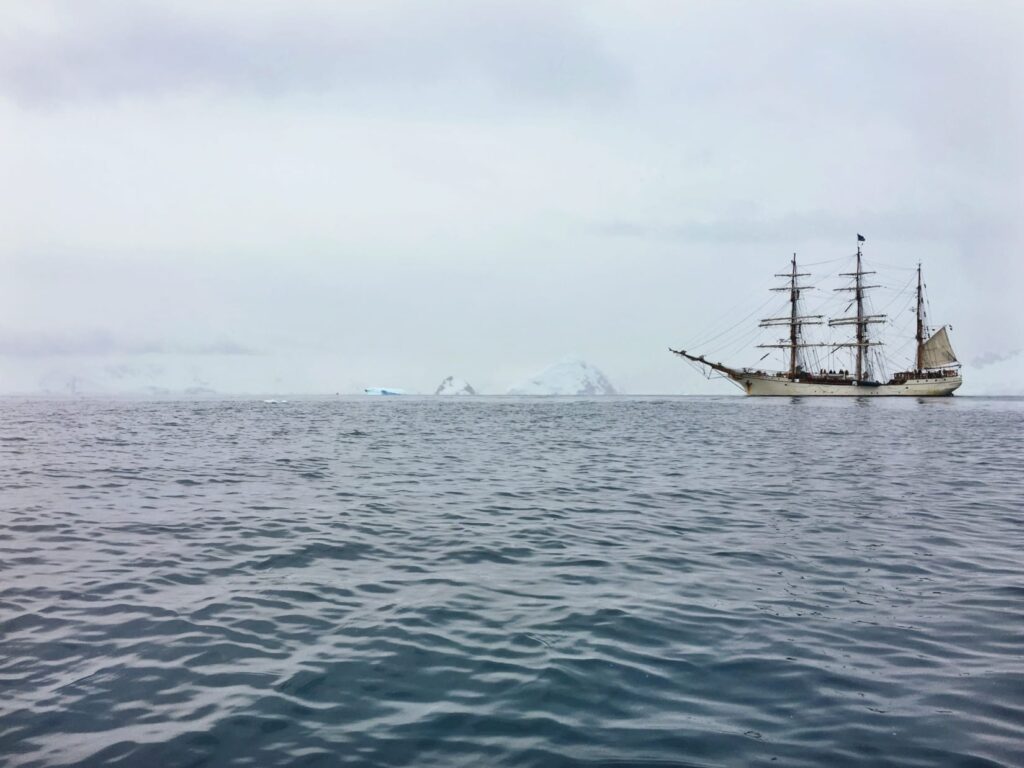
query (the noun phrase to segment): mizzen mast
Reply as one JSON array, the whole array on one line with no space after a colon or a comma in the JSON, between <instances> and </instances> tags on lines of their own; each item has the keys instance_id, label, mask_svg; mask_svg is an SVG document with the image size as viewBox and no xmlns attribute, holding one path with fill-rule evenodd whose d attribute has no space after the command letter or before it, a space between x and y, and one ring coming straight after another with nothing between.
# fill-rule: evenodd
<instances>
[{"instance_id":1,"label":"mizzen mast","mask_svg":"<svg viewBox=\"0 0 1024 768\"><path fill-rule=\"evenodd\" d=\"M876 274L872 271L863 271L862 266L862 256L860 243L865 241L864 237L858 234L858 242L856 258L856 271L852 273L839 273L843 276L855 277L854 285L833 289L837 291L853 291L856 308L856 316L830 319L829 326L856 325L855 341L853 345L856 349L855 381L864 381L866 353L868 347L881 343L868 341L868 325L876 323L881 323L885 321L887 315L865 315L864 310L865 290L881 287L877 285L864 285L862 276Z\"/></svg>"},{"instance_id":2,"label":"mizzen mast","mask_svg":"<svg viewBox=\"0 0 1024 768\"><path fill-rule=\"evenodd\" d=\"M948 366L959 367L959 363L953 350L948 337L946 325L941 326L936 331L926 338L929 331L924 296L924 284L919 263L917 273L918 282L917 287L917 353L915 363L915 373L919 375L926 374L931 376L933 371L940 369L944 373Z\"/></svg>"},{"instance_id":3,"label":"mizzen mast","mask_svg":"<svg viewBox=\"0 0 1024 768\"><path fill-rule=\"evenodd\" d=\"M798 278L809 276L811 273L798 273L795 252L791 262L791 271L787 273L776 273L775 277L789 277L789 285L770 289L774 291L788 291L790 295L790 313L788 317L766 318L761 320L760 327L766 327L788 325L790 332L788 344L762 344L757 346L764 348L789 348L789 378L796 378L800 367L798 361L798 349L809 345L800 343L800 330L802 325L818 324L822 322L823 315L799 315L798 303L800 296L800 291L809 287L798 284Z\"/></svg>"}]
</instances>

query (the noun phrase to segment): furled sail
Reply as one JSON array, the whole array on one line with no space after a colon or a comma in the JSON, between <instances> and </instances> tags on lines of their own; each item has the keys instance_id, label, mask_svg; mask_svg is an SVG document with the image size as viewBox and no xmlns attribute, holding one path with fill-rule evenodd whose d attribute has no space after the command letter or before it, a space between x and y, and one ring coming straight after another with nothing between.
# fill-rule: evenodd
<instances>
[{"instance_id":1,"label":"furled sail","mask_svg":"<svg viewBox=\"0 0 1024 768\"><path fill-rule=\"evenodd\" d=\"M937 331L921 346L921 364L923 369L934 369L958 362L949 340L945 325Z\"/></svg>"}]
</instances>

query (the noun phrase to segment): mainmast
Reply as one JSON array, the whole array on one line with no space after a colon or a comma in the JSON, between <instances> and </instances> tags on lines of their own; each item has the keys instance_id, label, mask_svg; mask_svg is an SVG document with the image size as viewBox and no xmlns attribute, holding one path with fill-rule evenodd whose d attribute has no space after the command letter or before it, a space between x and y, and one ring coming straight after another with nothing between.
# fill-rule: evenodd
<instances>
[{"instance_id":1,"label":"mainmast","mask_svg":"<svg viewBox=\"0 0 1024 768\"><path fill-rule=\"evenodd\" d=\"M797 312L797 304L799 296L799 290L796 284L797 276L796 255L794 252L791 267L790 294L791 309L790 336L791 349L790 350L790 376L795 378L797 363L797 341L798 337ZM802 273L805 275L809 273Z\"/></svg>"},{"instance_id":2,"label":"mainmast","mask_svg":"<svg viewBox=\"0 0 1024 768\"><path fill-rule=\"evenodd\" d=\"M923 291L921 269L920 261L917 267L916 318L916 352L915 371L920 372L923 368L923 353L925 329L925 322L923 304Z\"/></svg>"},{"instance_id":3,"label":"mainmast","mask_svg":"<svg viewBox=\"0 0 1024 768\"><path fill-rule=\"evenodd\" d=\"M864 343L866 335L866 328L863 311L863 298L864 294L863 281L862 258L860 244L858 239L856 275L855 283L856 289L857 322L856 329L857 358L856 365L856 380L860 381L863 377Z\"/></svg>"},{"instance_id":4,"label":"mainmast","mask_svg":"<svg viewBox=\"0 0 1024 768\"><path fill-rule=\"evenodd\" d=\"M868 324L884 322L886 315L865 315L864 310L865 290L878 287L878 285L863 285L863 275L876 274L872 271L863 271L862 266L862 256L860 244L865 240L859 233L856 258L856 271L852 273L841 273L842 276L851 276L855 278L854 285L835 289L839 291L853 290L857 313L855 317L836 318L829 321L829 326L850 325L856 325L855 341L853 345L856 349L856 360L855 371L856 381L863 381L865 373L866 352L868 347L880 342L869 342L867 330Z\"/></svg>"},{"instance_id":5,"label":"mainmast","mask_svg":"<svg viewBox=\"0 0 1024 768\"><path fill-rule=\"evenodd\" d=\"M799 316L798 304L801 290L808 287L799 285L798 278L807 276L811 273L798 273L795 252L791 262L791 271L787 273L776 273L775 277L789 277L789 285L771 289L775 291L788 291L790 295L790 313L788 317L769 318L763 319L760 323L760 327L788 325L790 330L789 344L763 344L759 347L784 348L789 348L789 377L796 379L799 367L797 350L801 347L810 345L801 344L799 340L800 336L800 326L807 324L820 324L823 316L819 315L809 316Z\"/></svg>"}]
</instances>

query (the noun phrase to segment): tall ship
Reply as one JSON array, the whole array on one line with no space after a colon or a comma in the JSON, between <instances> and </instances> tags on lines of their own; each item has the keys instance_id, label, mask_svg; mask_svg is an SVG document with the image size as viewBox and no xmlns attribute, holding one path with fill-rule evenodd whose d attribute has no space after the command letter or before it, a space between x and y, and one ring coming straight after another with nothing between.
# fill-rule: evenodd
<instances>
[{"instance_id":1,"label":"tall ship","mask_svg":"<svg viewBox=\"0 0 1024 768\"><path fill-rule=\"evenodd\" d=\"M906 361L906 368L886 375L887 359L881 352L884 342L881 333L872 333L873 327L891 325L888 315L873 312L870 307L869 291L882 286L866 284L865 278L877 273L863 269L861 245L866 239L858 233L855 270L839 274L845 284L831 290L849 298L844 308L835 318L820 314L804 314L802 295L814 287L800 282L811 274L798 271L796 255L792 258L789 272L775 275L787 279L786 284L771 290L789 294L788 314L761 319L759 328L786 328L787 336L756 346L768 350L760 360L769 357L774 349L782 352L784 369L772 371L753 367L734 367L707 359L706 355L669 348L671 352L697 365L709 376L720 374L752 396L900 396L929 397L950 395L963 384L960 367L950 343L946 324L933 329L928 325L921 265L917 265L914 309L916 317L915 352L913 359ZM852 330L852 337L826 338L839 331L833 329ZM807 331L808 326L820 326L827 330L824 334Z\"/></svg>"}]
</instances>

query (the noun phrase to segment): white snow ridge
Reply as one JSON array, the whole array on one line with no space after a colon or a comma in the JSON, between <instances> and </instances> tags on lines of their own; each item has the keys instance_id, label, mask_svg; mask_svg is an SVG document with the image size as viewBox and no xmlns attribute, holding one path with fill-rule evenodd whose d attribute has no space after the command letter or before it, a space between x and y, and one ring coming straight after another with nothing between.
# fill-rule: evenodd
<instances>
[{"instance_id":1,"label":"white snow ridge","mask_svg":"<svg viewBox=\"0 0 1024 768\"><path fill-rule=\"evenodd\" d=\"M435 391L434 395L474 395L478 394L476 391L466 380L452 376L447 376L440 384Z\"/></svg>"},{"instance_id":2,"label":"white snow ridge","mask_svg":"<svg viewBox=\"0 0 1024 768\"><path fill-rule=\"evenodd\" d=\"M612 395L617 394L615 389L604 374L598 369L581 360L571 360L555 364L523 384L509 390L510 395Z\"/></svg>"}]
</instances>

